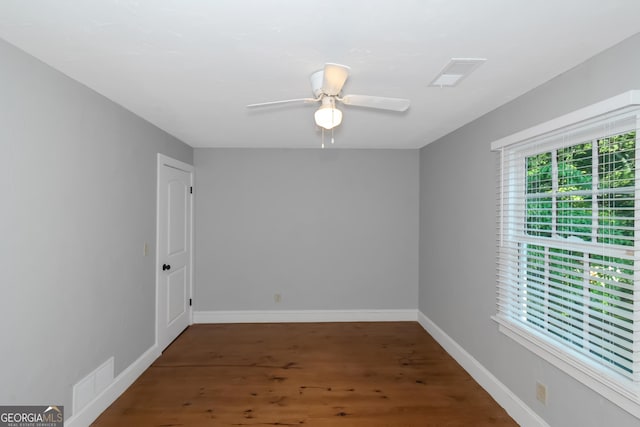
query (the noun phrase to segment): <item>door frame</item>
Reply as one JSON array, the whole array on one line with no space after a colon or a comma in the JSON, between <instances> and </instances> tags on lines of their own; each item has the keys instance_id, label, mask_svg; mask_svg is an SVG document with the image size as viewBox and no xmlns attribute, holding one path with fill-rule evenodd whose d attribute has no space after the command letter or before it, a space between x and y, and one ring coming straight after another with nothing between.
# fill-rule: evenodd
<instances>
[{"instance_id":1,"label":"door frame","mask_svg":"<svg viewBox=\"0 0 640 427\"><path fill-rule=\"evenodd\" d=\"M160 227L160 191L164 191L161 187L160 179L161 169L166 166L188 172L190 176L190 185L193 189L195 169L193 165L177 160L158 152L157 157L156 182L156 235L155 250L156 248L155 261L155 346L161 354L165 348L159 348L159 329L160 325L159 320L160 309L159 305L160 279L161 264L159 243ZM190 246L188 285L189 298L193 299L193 280L194 236L194 198L192 193L189 201L190 207L190 224L189 228ZM188 307L188 325L193 325L193 308L190 304Z\"/></svg>"}]
</instances>

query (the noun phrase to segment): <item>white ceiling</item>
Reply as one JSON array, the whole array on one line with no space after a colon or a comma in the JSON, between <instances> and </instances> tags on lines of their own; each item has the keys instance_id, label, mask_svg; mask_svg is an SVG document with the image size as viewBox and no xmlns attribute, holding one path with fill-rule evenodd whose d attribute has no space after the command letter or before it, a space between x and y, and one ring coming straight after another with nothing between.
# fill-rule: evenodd
<instances>
[{"instance_id":1,"label":"white ceiling","mask_svg":"<svg viewBox=\"0 0 640 427\"><path fill-rule=\"evenodd\" d=\"M335 130L336 146L354 148L419 148L575 66L599 52L640 31L640 0L327 0L317 1L295 0L1 0L0 5L0 37L114 101L194 147L319 147L321 134L313 122L314 105L290 105L247 110L245 104L312 96L308 76L329 61L351 66L351 74L343 92L412 99L412 105L405 114L344 106L344 123ZM452 57L481 57L489 60L454 89L427 86Z\"/></svg>"}]
</instances>

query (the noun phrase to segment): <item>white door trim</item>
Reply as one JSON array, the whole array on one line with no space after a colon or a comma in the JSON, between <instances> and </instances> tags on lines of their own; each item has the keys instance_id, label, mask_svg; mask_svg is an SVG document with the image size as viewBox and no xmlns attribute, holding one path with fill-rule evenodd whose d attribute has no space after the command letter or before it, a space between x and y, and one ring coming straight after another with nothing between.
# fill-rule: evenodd
<instances>
[{"instance_id":1,"label":"white door trim","mask_svg":"<svg viewBox=\"0 0 640 427\"><path fill-rule=\"evenodd\" d=\"M160 250L159 246L160 220L159 216L160 210L160 193L163 189L160 188L160 170L164 165L190 173L190 186L193 187L194 183L194 174L195 170L194 166L162 154L158 153L157 158L156 181L156 254L155 267L156 271L155 280L155 345L159 352L164 351L164 348L160 348L159 337L159 321L158 323L159 311L160 273L161 269ZM193 196L190 199L190 246L189 275L188 279L189 285L189 298L193 298L193 279L194 237L194 215ZM193 306L188 306L189 325L193 324Z\"/></svg>"}]
</instances>

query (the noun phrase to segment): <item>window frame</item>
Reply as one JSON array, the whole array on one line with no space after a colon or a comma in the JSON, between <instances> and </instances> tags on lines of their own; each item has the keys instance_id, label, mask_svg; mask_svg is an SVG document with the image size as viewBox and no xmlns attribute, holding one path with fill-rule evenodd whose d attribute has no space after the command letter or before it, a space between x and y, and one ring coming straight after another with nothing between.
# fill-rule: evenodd
<instances>
[{"instance_id":1,"label":"window frame","mask_svg":"<svg viewBox=\"0 0 640 427\"><path fill-rule=\"evenodd\" d=\"M640 382L634 382L623 375L607 369L578 351L554 341L535 329L519 322L510 321L508 316L501 314L499 306L498 313L491 318L497 322L499 331L592 389L635 416L640 418ZM640 107L640 90L632 90L549 121L493 142L490 147L494 151L501 151L517 145L521 146L531 140L569 128L578 126L582 123L628 109L635 109ZM503 192L502 183L514 177L513 174L527 170L525 165L505 171L502 154L499 161L498 192L498 257L500 261L504 224L508 213L507 209L514 209L508 203L509 195ZM640 147L640 117L635 126L636 132L636 153ZM636 266L640 266L640 260L636 245L634 259ZM640 327L640 316L635 313L633 326ZM634 280L634 291L640 293L640 283ZM545 152L544 148L531 149L531 154ZM640 191L636 181L636 194ZM640 170L640 165L636 164L636 170ZM498 306L500 303L498 294Z\"/></svg>"}]
</instances>

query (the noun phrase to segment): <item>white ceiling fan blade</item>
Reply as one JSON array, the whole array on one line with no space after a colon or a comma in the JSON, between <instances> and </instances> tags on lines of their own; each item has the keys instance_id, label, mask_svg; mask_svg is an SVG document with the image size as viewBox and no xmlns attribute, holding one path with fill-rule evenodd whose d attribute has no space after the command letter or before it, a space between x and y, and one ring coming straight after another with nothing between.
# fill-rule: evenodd
<instances>
[{"instance_id":1,"label":"white ceiling fan blade","mask_svg":"<svg viewBox=\"0 0 640 427\"><path fill-rule=\"evenodd\" d=\"M257 107L277 105L289 103L302 103L300 102L307 103L318 102L319 100L320 99L310 98L301 98L297 99L294 99L275 101L260 103L258 103L247 105L247 108L253 108Z\"/></svg>"},{"instance_id":2,"label":"white ceiling fan blade","mask_svg":"<svg viewBox=\"0 0 640 427\"><path fill-rule=\"evenodd\" d=\"M338 99L347 105L396 111L406 111L410 105L410 100L406 99L381 97L364 95L347 95L344 97Z\"/></svg>"},{"instance_id":3,"label":"white ceiling fan blade","mask_svg":"<svg viewBox=\"0 0 640 427\"><path fill-rule=\"evenodd\" d=\"M331 96L338 95L342 89L349 75L350 67L343 65L331 63L327 63L324 68L322 90L323 93Z\"/></svg>"}]
</instances>

